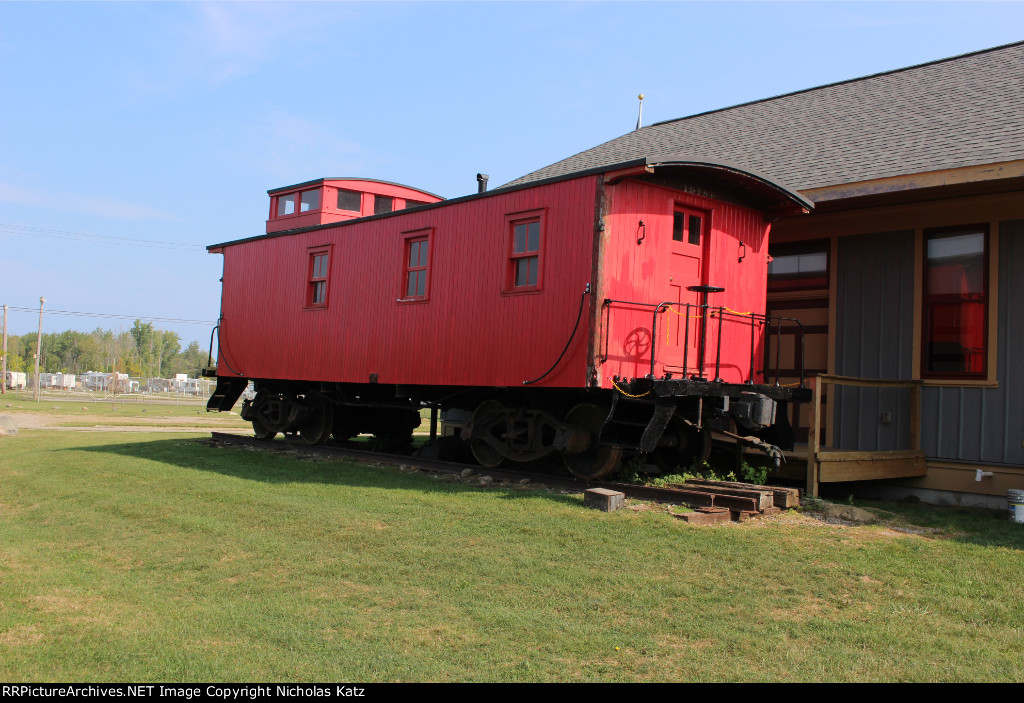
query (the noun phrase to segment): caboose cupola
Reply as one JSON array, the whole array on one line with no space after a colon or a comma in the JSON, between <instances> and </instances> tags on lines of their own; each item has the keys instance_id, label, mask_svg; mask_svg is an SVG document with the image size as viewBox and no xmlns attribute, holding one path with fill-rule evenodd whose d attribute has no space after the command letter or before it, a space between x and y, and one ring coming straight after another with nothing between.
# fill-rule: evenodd
<instances>
[{"instance_id":1,"label":"caboose cupola","mask_svg":"<svg viewBox=\"0 0 1024 703\"><path fill-rule=\"evenodd\" d=\"M270 208L266 229L268 233L325 224L396 211L443 200L440 196L404 185L370 179L340 178L325 178L269 190Z\"/></svg>"}]
</instances>

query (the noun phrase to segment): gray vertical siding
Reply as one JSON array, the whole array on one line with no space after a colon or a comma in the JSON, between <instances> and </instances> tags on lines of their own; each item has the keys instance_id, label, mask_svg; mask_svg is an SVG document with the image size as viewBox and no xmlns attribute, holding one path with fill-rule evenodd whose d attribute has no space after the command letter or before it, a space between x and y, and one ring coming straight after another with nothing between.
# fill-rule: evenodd
<instances>
[{"instance_id":1,"label":"gray vertical siding","mask_svg":"<svg viewBox=\"0 0 1024 703\"><path fill-rule=\"evenodd\" d=\"M999 223L997 366L998 388L925 387L922 398L922 446L929 458L992 464L1024 465L1024 371L1020 367L1024 350L1024 220ZM836 347L836 372L842 375L876 378L907 379L911 377L913 324L913 232L900 232L847 237L839 239ZM834 438L836 446L846 449L877 450L907 448L909 437L909 391L836 388L833 406ZM892 412L894 421L888 425L880 423L881 412Z\"/></svg>"},{"instance_id":2,"label":"gray vertical siding","mask_svg":"<svg viewBox=\"0 0 1024 703\"><path fill-rule=\"evenodd\" d=\"M913 230L844 237L838 240L836 372L841 375L869 378L895 379L910 378L912 372L914 237ZM909 440L910 392L904 389L832 387L834 445L846 449L879 450L907 448ZM884 412L891 413L892 421L884 424L880 418Z\"/></svg>"}]
</instances>

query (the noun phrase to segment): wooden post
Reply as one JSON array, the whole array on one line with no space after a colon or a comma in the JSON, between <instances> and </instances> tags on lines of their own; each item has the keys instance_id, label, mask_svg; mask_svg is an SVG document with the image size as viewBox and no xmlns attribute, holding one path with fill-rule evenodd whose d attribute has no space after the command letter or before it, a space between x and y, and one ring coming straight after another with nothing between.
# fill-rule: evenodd
<instances>
[{"instance_id":1,"label":"wooden post","mask_svg":"<svg viewBox=\"0 0 1024 703\"><path fill-rule=\"evenodd\" d=\"M37 347L35 357L35 382L34 386L35 390L35 400L37 403L40 399L39 359L40 361L41 343L41 331L43 315L43 305L45 302L45 298L41 296L40 299L39 325L37 335Z\"/></svg>"},{"instance_id":2,"label":"wooden post","mask_svg":"<svg viewBox=\"0 0 1024 703\"><path fill-rule=\"evenodd\" d=\"M5 394L6 390L7 358L8 337L7 332L7 313L8 307L5 303L3 306L3 340L2 353L0 353L0 359L2 359L2 372L0 372L0 394Z\"/></svg>"},{"instance_id":3,"label":"wooden post","mask_svg":"<svg viewBox=\"0 0 1024 703\"><path fill-rule=\"evenodd\" d=\"M922 382L919 380L912 385L911 392L910 425L910 439L911 449L917 450L921 450L921 408Z\"/></svg>"},{"instance_id":4,"label":"wooden post","mask_svg":"<svg viewBox=\"0 0 1024 703\"><path fill-rule=\"evenodd\" d=\"M820 448L820 429L822 388L824 384L821 375L814 379L813 413L808 444L807 474L806 481L806 494L812 497L818 497L819 475L818 455Z\"/></svg>"}]
</instances>

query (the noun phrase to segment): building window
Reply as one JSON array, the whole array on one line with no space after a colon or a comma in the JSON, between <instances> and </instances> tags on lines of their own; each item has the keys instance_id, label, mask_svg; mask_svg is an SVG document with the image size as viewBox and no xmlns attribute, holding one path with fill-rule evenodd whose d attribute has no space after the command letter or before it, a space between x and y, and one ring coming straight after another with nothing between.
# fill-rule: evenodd
<instances>
[{"instance_id":1,"label":"building window","mask_svg":"<svg viewBox=\"0 0 1024 703\"><path fill-rule=\"evenodd\" d=\"M355 212L361 212L361 192L342 189L338 189L337 194L337 209Z\"/></svg>"},{"instance_id":2,"label":"building window","mask_svg":"<svg viewBox=\"0 0 1024 703\"><path fill-rule=\"evenodd\" d=\"M429 230L422 231L406 234L404 250L404 267L402 300L424 300L428 298L429 290L428 279L430 243Z\"/></svg>"},{"instance_id":3,"label":"building window","mask_svg":"<svg viewBox=\"0 0 1024 703\"><path fill-rule=\"evenodd\" d=\"M541 279L541 262L543 219L542 212L536 210L536 213L520 213L507 218L510 240L506 289L510 291L539 290Z\"/></svg>"},{"instance_id":4,"label":"building window","mask_svg":"<svg viewBox=\"0 0 1024 703\"><path fill-rule=\"evenodd\" d=\"M406 209L421 206L427 204L426 202L406 199L406 206L405 204Z\"/></svg>"},{"instance_id":5,"label":"building window","mask_svg":"<svg viewBox=\"0 0 1024 703\"><path fill-rule=\"evenodd\" d=\"M327 303L329 264L329 249L318 249L309 253L309 263L306 302L306 307L325 307Z\"/></svg>"},{"instance_id":6,"label":"building window","mask_svg":"<svg viewBox=\"0 0 1024 703\"><path fill-rule=\"evenodd\" d=\"M825 289L829 284L829 241L816 241L770 246L771 259L768 265L768 291L787 291Z\"/></svg>"},{"instance_id":7,"label":"building window","mask_svg":"<svg viewBox=\"0 0 1024 703\"><path fill-rule=\"evenodd\" d=\"M394 199L391 197L376 195L374 197L374 214L382 214L392 212L394 208Z\"/></svg>"},{"instance_id":8,"label":"building window","mask_svg":"<svg viewBox=\"0 0 1024 703\"><path fill-rule=\"evenodd\" d=\"M277 217L294 214L296 210L296 194L292 193L287 195L278 196L277 201Z\"/></svg>"},{"instance_id":9,"label":"building window","mask_svg":"<svg viewBox=\"0 0 1024 703\"><path fill-rule=\"evenodd\" d=\"M985 378L987 369L988 267L988 226L981 225L924 232L924 268L922 298L922 377L969 378Z\"/></svg>"},{"instance_id":10,"label":"building window","mask_svg":"<svg viewBox=\"0 0 1024 703\"><path fill-rule=\"evenodd\" d=\"M693 211L682 209L677 207L673 214L673 232L672 237L674 241L681 242L687 242L688 244L700 246L702 241L703 228L705 219L704 215Z\"/></svg>"}]
</instances>

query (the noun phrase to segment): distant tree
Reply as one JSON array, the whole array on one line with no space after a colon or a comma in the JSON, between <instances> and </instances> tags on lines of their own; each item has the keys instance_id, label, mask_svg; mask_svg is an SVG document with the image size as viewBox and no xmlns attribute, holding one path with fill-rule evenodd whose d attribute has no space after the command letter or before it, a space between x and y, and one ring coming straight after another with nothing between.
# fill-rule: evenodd
<instances>
[{"instance_id":1,"label":"distant tree","mask_svg":"<svg viewBox=\"0 0 1024 703\"><path fill-rule=\"evenodd\" d=\"M101 342L98 340L94 332L89 334L82 333L79 342L79 353L77 369L74 373L79 374L94 370L99 371L105 371L105 366L103 359L103 351Z\"/></svg>"},{"instance_id":2,"label":"distant tree","mask_svg":"<svg viewBox=\"0 0 1024 703\"><path fill-rule=\"evenodd\" d=\"M167 376L170 368L172 368L174 360L180 355L180 337L176 332L170 331L159 331L160 339L160 346L158 359L157 376Z\"/></svg>"},{"instance_id":3,"label":"distant tree","mask_svg":"<svg viewBox=\"0 0 1024 703\"><path fill-rule=\"evenodd\" d=\"M15 335L9 335L8 340L7 369L13 372L25 372L27 367L21 348L20 337Z\"/></svg>"},{"instance_id":4,"label":"distant tree","mask_svg":"<svg viewBox=\"0 0 1024 703\"><path fill-rule=\"evenodd\" d=\"M122 373L126 373L130 376L128 377L137 378L144 376L144 370L136 358L129 358L124 360L122 367Z\"/></svg>"},{"instance_id":5,"label":"distant tree","mask_svg":"<svg viewBox=\"0 0 1024 703\"><path fill-rule=\"evenodd\" d=\"M153 324L136 320L131 329L114 331L97 328L88 333L74 330L42 334L40 349L40 371L47 373L63 372L79 375L88 371L113 372L116 364L121 373L128 373L133 377L169 377L178 372L196 376L207 361L197 342L191 342L186 354L181 351L181 336L175 331L156 329ZM8 369L12 371L32 370L36 344L36 333L23 335L10 335L8 343Z\"/></svg>"},{"instance_id":6,"label":"distant tree","mask_svg":"<svg viewBox=\"0 0 1024 703\"><path fill-rule=\"evenodd\" d=\"M19 338L18 342L19 348L14 351L22 357L25 363L25 371L30 372L34 370L34 358L36 346L36 335L24 335ZM39 369L43 369L42 363Z\"/></svg>"},{"instance_id":7,"label":"distant tree","mask_svg":"<svg viewBox=\"0 0 1024 703\"><path fill-rule=\"evenodd\" d=\"M181 354L178 355L174 362L172 372L175 373L185 373L192 377L200 377L202 368L206 366L208 359L208 352L203 350L200 346L198 341L192 341Z\"/></svg>"},{"instance_id":8,"label":"distant tree","mask_svg":"<svg viewBox=\"0 0 1024 703\"><path fill-rule=\"evenodd\" d=\"M156 339L157 334L152 323L143 323L136 318L130 331L131 336L134 341L136 356L143 373L154 373L158 365L155 361L157 356L155 348L157 344Z\"/></svg>"}]
</instances>

